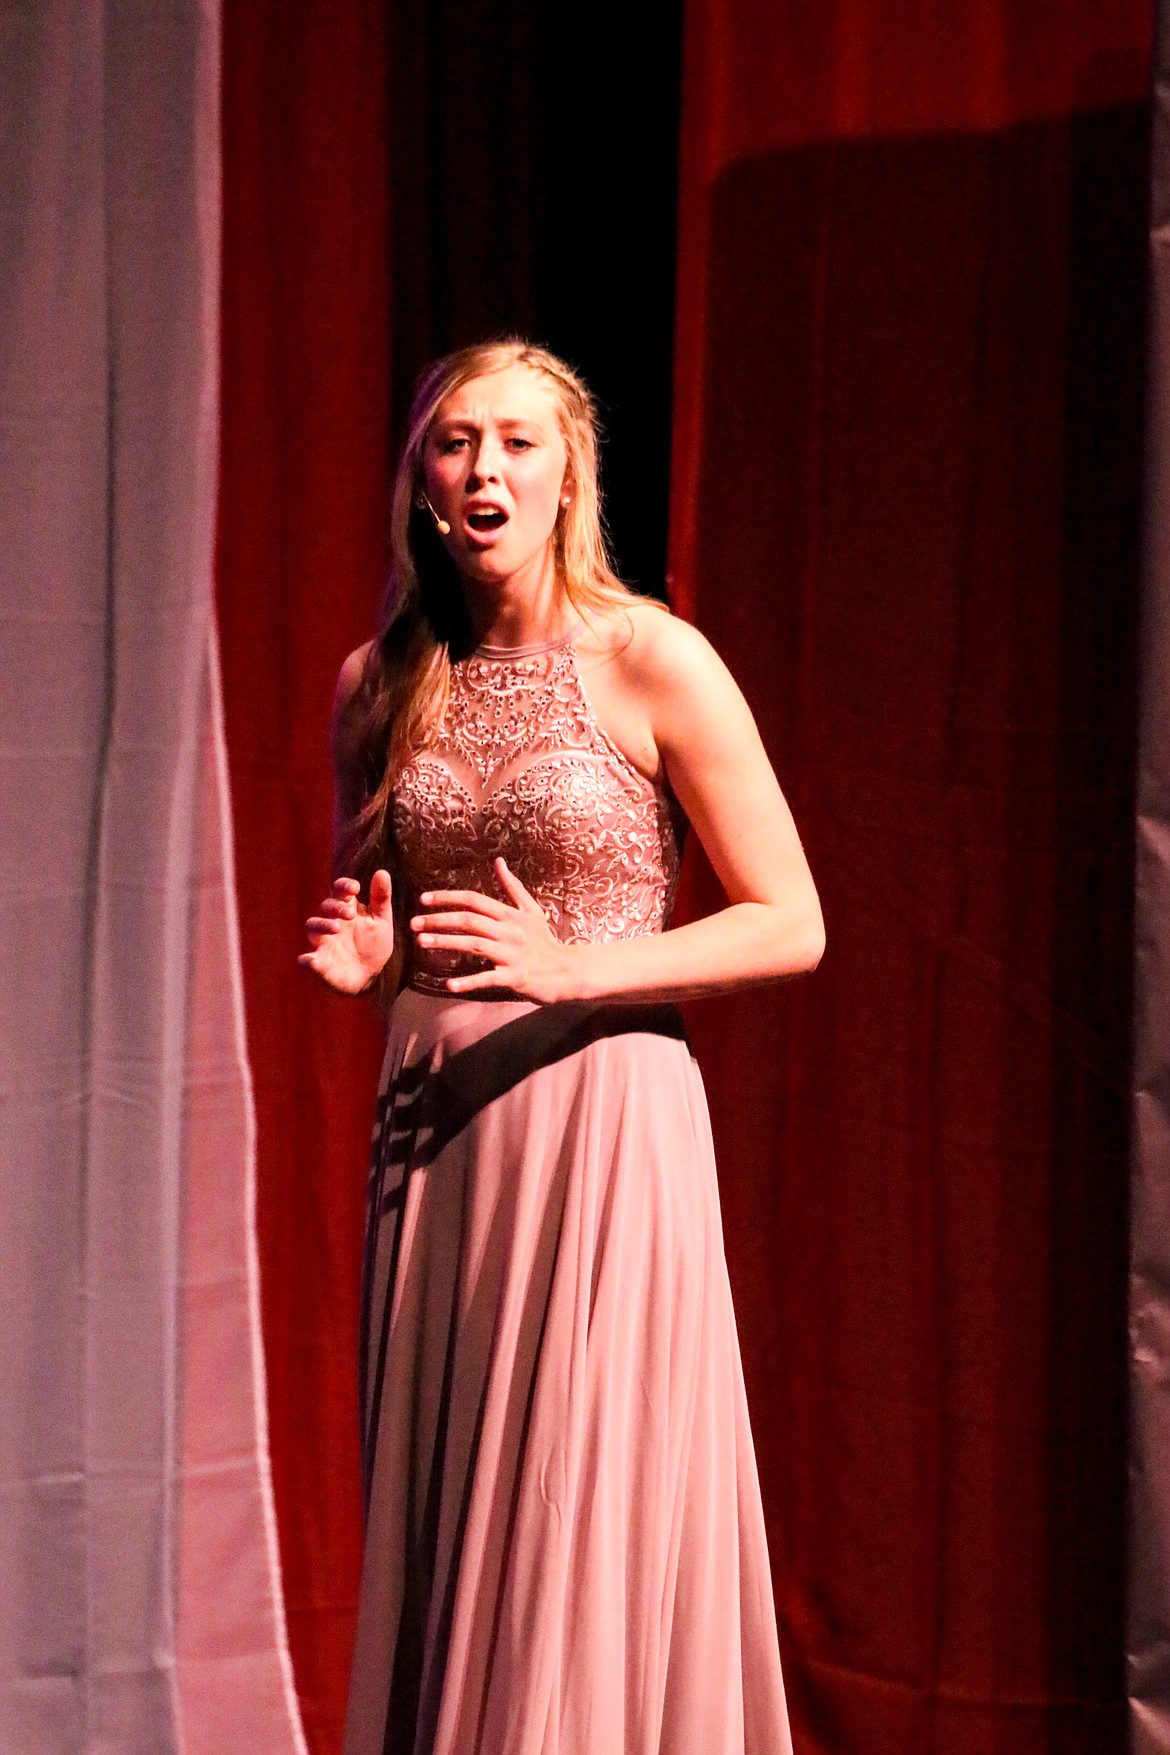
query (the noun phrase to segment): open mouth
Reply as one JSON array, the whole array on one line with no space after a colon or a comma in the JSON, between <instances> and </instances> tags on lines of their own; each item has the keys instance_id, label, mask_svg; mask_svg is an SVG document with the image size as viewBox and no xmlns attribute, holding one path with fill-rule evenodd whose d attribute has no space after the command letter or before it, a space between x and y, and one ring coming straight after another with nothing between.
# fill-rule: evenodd
<instances>
[{"instance_id":1,"label":"open mouth","mask_svg":"<svg viewBox=\"0 0 1170 1755\"><path fill-rule=\"evenodd\" d=\"M487 533L501 528L507 522L507 513L498 509L485 509L467 513L467 523L469 528L478 533Z\"/></svg>"}]
</instances>

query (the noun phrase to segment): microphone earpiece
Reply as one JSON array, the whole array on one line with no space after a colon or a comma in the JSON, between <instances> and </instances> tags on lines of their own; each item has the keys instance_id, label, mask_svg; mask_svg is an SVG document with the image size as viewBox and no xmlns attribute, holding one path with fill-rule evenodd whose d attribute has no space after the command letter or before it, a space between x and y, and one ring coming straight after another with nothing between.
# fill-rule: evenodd
<instances>
[{"instance_id":1,"label":"microphone earpiece","mask_svg":"<svg viewBox=\"0 0 1170 1755\"><path fill-rule=\"evenodd\" d=\"M442 537L450 534L451 526L447 521L439 516L425 494L420 494L416 501L416 505L420 508L429 511L437 531Z\"/></svg>"}]
</instances>

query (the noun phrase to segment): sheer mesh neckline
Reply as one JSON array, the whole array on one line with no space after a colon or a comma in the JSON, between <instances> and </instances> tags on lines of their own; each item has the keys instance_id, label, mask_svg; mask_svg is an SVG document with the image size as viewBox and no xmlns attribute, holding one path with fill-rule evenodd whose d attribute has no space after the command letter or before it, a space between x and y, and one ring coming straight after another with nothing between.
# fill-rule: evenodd
<instances>
[{"instance_id":1,"label":"sheer mesh neckline","mask_svg":"<svg viewBox=\"0 0 1170 1755\"><path fill-rule=\"evenodd\" d=\"M513 646L482 642L475 646L467 656L503 662L534 656L556 651L563 647L573 644L585 625L583 619L578 619L567 632L554 638Z\"/></svg>"}]
</instances>

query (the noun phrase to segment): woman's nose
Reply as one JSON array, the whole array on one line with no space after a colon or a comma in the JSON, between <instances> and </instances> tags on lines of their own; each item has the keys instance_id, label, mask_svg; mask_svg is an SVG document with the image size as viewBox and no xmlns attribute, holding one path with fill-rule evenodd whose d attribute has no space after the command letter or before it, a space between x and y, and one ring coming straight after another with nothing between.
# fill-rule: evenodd
<instances>
[{"instance_id":1,"label":"woman's nose","mask_svg":"<svg viewBox=\"0 0 1170 1755\"><path fill-rule=\"evenodd\" d=\"M489 481L498 481L500 447L489 437L483 437L472 457L467 486L471 491Z\"/></svg>"}]
</instances>

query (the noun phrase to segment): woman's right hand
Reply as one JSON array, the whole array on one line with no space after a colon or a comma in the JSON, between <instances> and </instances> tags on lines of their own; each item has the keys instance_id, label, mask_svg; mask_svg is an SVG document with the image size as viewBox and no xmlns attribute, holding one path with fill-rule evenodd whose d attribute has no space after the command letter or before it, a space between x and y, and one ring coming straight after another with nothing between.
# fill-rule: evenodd
<instances>
[{"instance_id":1,"label":"woman's right hand","mask_svg":"<svg viewBox=\"0 0 1170 1755\"><path fill-rule=\"evenodd\" d=\"M391 958L395 946L390 873L380 868L371 878L369 907L360 901L360 884L351 877L336 878L330 896L323 901L319 914L308 919L305 926L313 949L298 956L298 962L340 993L359 994L374 981Z\"/></svg>"}]
</instances>

